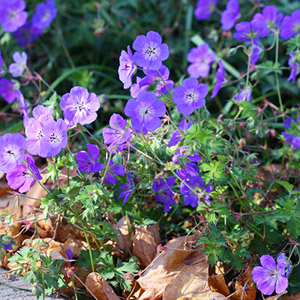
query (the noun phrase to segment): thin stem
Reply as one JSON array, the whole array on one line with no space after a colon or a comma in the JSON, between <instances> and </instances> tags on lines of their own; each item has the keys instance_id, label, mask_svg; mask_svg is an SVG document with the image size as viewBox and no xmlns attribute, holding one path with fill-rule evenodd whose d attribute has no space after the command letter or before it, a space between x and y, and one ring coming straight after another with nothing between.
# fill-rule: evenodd
<instances>
[{"instance_id":1,"label":"thin stem","mask_svg":"<svg viewBox=\"0 0 300 300\"><path fill-rule=\"evenodd\" d=\"M112 152L110 152L109 155L108 161L106 167L106 168L100 183L100 187L102 187L104 181L109 168L110 161L112 156Z\"/></svg>"},{"instance_id":2,"label":"thin stem","mask_svg":"<svg viewBox=\"0 0 300 300\"><path fill-rule=\"evenodd\" d=\"M91 261L92 272L95 272L94 264L92 255L90 243L86 232L84 228L83 227L84 236L85 234L86 241L88 245L89 249L90 263Z\"/></svg>"},{"instance_id":3,"label":"thin stem","mask_svg":"<svg viewBox=\"0 0 300 300\"><path fill-rule=\"evenodd\" d=\"M274 72L275 76L276 85L277 89L278 98L280 106L280 107L281 112L285 111L283 109L282 99L281 96L280 87L279 83L278 76L277 72ZM279 41L278 32L276 35L276 42L275 59L275 63L278 64L279 47Z\"/></svg>"}]
</instances>

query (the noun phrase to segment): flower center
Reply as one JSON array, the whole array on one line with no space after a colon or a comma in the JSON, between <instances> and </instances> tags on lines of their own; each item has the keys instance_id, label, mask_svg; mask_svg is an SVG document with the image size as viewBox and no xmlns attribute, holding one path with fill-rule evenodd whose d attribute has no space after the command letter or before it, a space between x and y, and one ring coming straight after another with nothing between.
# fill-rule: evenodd
<instances>
[{"instance_id":1,"label":"flower center","mask_svg":"<svg viewBox=\"0 0 300 300\"><path fill-rule=\"evenodd\" d=\"M144 119L150 112L149 111L149 107L145 106L147 107L143 107L140 109L140 113L143 117Z\"/></svg>"},{"instance_id":2,"label":"flower center","mask_svg":"<svg viewBox=\"0 0 300 300\"><path fill-rule=\"evenodd\" d=\"M11 21L15 20L17 18L18 14L16 11L11 11L9 15Z\"/></svg>"},{"instance_id":3,"label":"flower center","mask_svg":"<svg viewBox=\"0 0 300 300\"><path fill-rule=\"evenodd\" d=\"M185 94L185 100L189 103L191 103L195 101L198 97L198 95L196 91L192 90L188 90Z\"/></svg>"},{"instance_id":4,"label":"flower center","mask_svg":"<svg viewBox=\"0 0 300 300\"><path fill-rule=\"evenodd\" d=\"M82 110L86 110L85 103L81 102L77 102L76 106L76 110L80 111L81 113Z\"/></svg>"},{"instance_id":5,"label":"flower center","mask_svg":"<svg viewBox=\"0 0 300 300\"><path fill-rule=\"evenodd\" d=\"M8 150L7 152L10 157L15 157L16 155L16 153L12 150Z\"/></svg>"},{"instance_id":6,"label":"flower center","mask_svg":"<svg viewBox=\"0 0 300 300\"><path fill-rule=\"evenodd\" d=\"M158 57L160 51L158 47L156 46L158 45L152 45L154 44L150 45L149 44L144 48L144 52L146 59L151 60L157 58L157 55Z\"/></svg>"},{"instance_id":7,"label":"flower center","mask_svg":"<svg viewBox=\"0 0 300 300\"><path fill-rule=\"evenodd\" d=\"M44 136L42 131L40 130L37 135L38 139L40 139Z\"/></svg>"},{"instance_id":8,"label":"flower center","mask_svg":"<svg viewBox=\"0 0 300 300\"><path fill-rule=\"evenodd\" d=\"M48 20L50 16L50 12L48 11L47 11L43 14L42 18L42 22L46 22Z\"/></svg>"},{"instance_id":9,"label":"flower center","mask_svg":"<svg viewBox=\"0 0 300 300\"><path fill-rule=\"evenodd\" d=\"M61 139L59 139L61 138L54 133L51 133L49 137L50 138L50 142L55 144L59 144Z\"/></svg>"}]
</instances>

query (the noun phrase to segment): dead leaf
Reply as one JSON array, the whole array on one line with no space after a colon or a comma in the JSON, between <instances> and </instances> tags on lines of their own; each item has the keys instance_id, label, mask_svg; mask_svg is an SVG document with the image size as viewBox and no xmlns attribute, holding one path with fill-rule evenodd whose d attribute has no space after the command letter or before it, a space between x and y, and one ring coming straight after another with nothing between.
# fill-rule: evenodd
<instances>
[{"instance_id":1,"label":"dead leaf","mask_svg":"<svg viewBox=\"0 0 300 300\"><path fill-rule=\"evenodd\" d=\"M37 209L40 205L40 201L34 199L32 198L40 199L46 196L47 194L47 192L42 188L38 182L35 182L33 185L26 194L26 195L31 197L31 198L24 196L20 196L23 200L23 217L26 217L29 213L31 211L31 207L37 207Z\"/></svg>"},{"instance_id":2,"label":"dead leaf","mask_svg":"<svg viewBox=\"0 0 300 300\"><path fill-rule=\"evenodd\" d=\"M130 237L131 225L127 220L125 216L124 216L115 224L113 225L113 229L117 230L121 233L119 235L118 233L116 237L117 239L117 247L118 247L123 250L128 250L130 246L130 241L131 241Z\"/></svg>"},{"instance_id":3,"label":"dead leaf","mask_svg":"<svg viewBox=\"0 0 300 300\"><path fill-rule=\"evenodd\" d=\"M70 238L64 243L63 247L63 251L65 252L69 249L72 251L73 257L78 257L80 254L81 250L86 250L88 249L88 245L86 242L78 240L71 238Z\"/></svg>"},{"instance_id":4,"label":"dead leaf","mask_svg":"<svg viewBox=\"0 0 300 300\"><path fill-rule=\"evenodd\" d=\"M91 272L87 277L85 283L86 287L91 291L98 300L120 300L120 298L115 294L113 290L109 285L103 278L101 275L95 272Z\"/></svg>"},{"instance_id":5,"label":"dead leaf","mask_svg":"<svg viewBox=\"0 0 300 300\"><path fill-rule=\"evenodd\" d=\"M209 264L207 259L207 255L202 254L203 262L193 265L184 267L176 278L165 289L163 295L163 300L173 300L179 297L187 297L201 299L205 299L226 300L226 297L216 292L211 291L209 287L208 280L208 272Z\"/></svg>"},{"instance_id":6,"label":"dead leaf","mask_svg":"<svg viewBox=\"0 0 300 300\"><path fill-rule=\"evenodd\" d=\"M155 256L157 252L157 247L160 243L159 226L159 222L154 225L150 226L136 226L136 230L133 239L133 255L139 259L140 265L144 268L148 266Z\"/></svg>"},{"instance_id":7,"label":"dead leaf","mask_svg":"<svg viewBox=\"0 0 300 300\"><path fill-rule=\"evenodd\" d=\"M62 260L66 262L69 262L69 260L64 257L60 252L58 249L52 249L50 250L49 251L49 255L52 259L53 261L58 260Z\"/></svg>"},{"instance_id":8,"label":"dead leaf","mask_svg":"<svg viewBox=\"0 0 300 300\"><path fill-rule=\"evenodd\" d=\"M169 241L166 246L169 249L165 252L162 252L155 257L142 276L137 280L140 285L142 290L144 290L143 294L140 296L139 300L153 300L160 299L166 286L171 283L174 279L185 266L184 259L192 252L190 248L186 248L185 245L186 242L195 242L198 238L195 236L190 236L188 237L182 237ZM199 256L201 253L199 250Z\"/></svg>"},{"instance_id":9,"label":"dead leaf","mask_svg":"<svg viewBox=\"0 0 300 300\"><path fill-rule=\"evenodd\" d=\"M299 300L300 298L300 292L298 292L289 296L287 295L282 298L282 300ZM283 294L284 294L287 292L285 291Z\"/></svg>"},{"instance_id":10,"label":"dead leaf","mask_svg":"<svg viewBox=\"0 0 300 300\"><path fill-rule=\"evenodd\" d=\"M213 275L208 277L208 284L211 290L223 294L221 295L227 296L231 293L230 292L226 283L223 275L219 274L220 275Z\"/></svg>"},{"instance_id":11,"label":"dead leaf","mask_svg":"<svg viewBox=\"0 0 300 300\"><path fill-rule=\"evenodd\" d=\"M281 293L274 296L272 296L265 299L267 300L277 300L283 295L287 293L287 291L285 291ZM293 298L289 299L291 298L285 298L290 296L284 296L282 300L288 300L286 299L291 300L299 300L299 297ZM298 292L297 294L299 294Z\"/></svg>"},{"instance_id":12,"label":"dead leaf","mask_svg":"<svg viewBox=\"0 0 300 300\"><path fill-rule=\"evenodd\" d=\"M250 265L245 272L237 280L235 286L235 291L238 291L233 295L232 295L230 299L235 300L240 300L243 293L243 300L255 300L256 296L256 287L253 283L252 276L252 268ZM247 281L247 284L244 290L244 287Z\"/></svg>"}]
</instances>

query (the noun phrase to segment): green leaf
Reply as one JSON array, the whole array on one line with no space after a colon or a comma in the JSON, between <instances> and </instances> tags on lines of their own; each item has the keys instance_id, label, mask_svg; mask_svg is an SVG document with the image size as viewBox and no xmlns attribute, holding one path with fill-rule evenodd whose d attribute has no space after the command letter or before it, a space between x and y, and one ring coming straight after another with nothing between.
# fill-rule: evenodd
<instances>
[{"instance_id":1,"label":"green leaf","mask_svg":"<svg viewBox=\"0 0 300 300\"><path fill-rule=\"evenodd\" d=\"M291 184L285 181L278 180L274 181L279 184L285 188L290 194L294 188L295 187Z\"/></svg>"}]
</instances>

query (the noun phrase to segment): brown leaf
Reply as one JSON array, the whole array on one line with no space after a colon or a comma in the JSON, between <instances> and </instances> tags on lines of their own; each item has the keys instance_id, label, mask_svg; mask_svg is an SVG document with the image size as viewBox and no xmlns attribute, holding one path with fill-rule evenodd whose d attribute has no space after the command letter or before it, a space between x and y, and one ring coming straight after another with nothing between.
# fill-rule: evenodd
<instances>
[{"instance_id":1,"label":"brown leaf","mask_svg":"<svg viewBox=\"0 0 300 300\"><path fill-rule=\"evenodd\" d=\"M208 277L208 284L211 290L223 294L221 295L227 296L231 293L230 292L226 283L223 275L219 274L220 275L213 275Z\"/></svg>"},{"instance_id":2,"label":"brown leaf","mask_svg":"<svg viewBox=\"0 0 300 300\"><path fill-rule=\"evenodd\" d=\"M80 255L81 250L86 250L88 249L88 245L86 242L71 238L69 238L63 245L63 251L65 252L69 249L72 251L73 257L76 257Z\"/></svg>"},{"instance_id":3,"label":"brown leaf","mask_svg":"<svg viewBox=\"0 0 300 300\"><path fill-rule=\"evenodd\" d=\"M272 296L265 299L267 300L277 300L283 295L287 293L287 291L285 291L281 293L274 296ZM297 298L298 297L294 298L285 298L290 296L284 296L282 300L299 300L299 297ZM297 294L299 294L298 292Z\"/></svg>"},{"instance_id":4,"label":"brown leaf","mask_svg":"<svg viewBox=\"0 0 300 300\"><path fill-rule=\"evenodd\" d=\"M139 259L140 264L143 268L147 267L155 256L157 251L157 247L160 243L159 226L159 222L154 225L150 226L136 226L136 230L133 239L133 255Z\"/></svg>"},{"instance_id":5,"label":"brown leaf","mask_svg":"<svg viewBox=\"0 0 300 300\"><path fill-rule=\"evenodd\" d=\"M249 266L239 279L237 279L235 287L235 291L238 291L233 295L232 295L230 299L235 300L240 300L243 293L243 300L255 300L256 296L256 287L253 283L252 276L252 268L253 267ZM247 281L247 284L244 290L244 287Z\"/></svg>"},{"instance_id":6,"label":"brown leaf","mask_svg":"<svg viewBox=\"0 0 300 300\"><path fill-rule=\"evenodd\" d=\"M207 256L203 254L202 256L204 261L200 263L191 266L187 266L183 268L179 274L165 289L163 295L163 300L173 300L179 297L187 297L199 299L206 299L225 300L226 297L216 292L211 291L209 287L208 280L208 272L209 264L207 260Z\"/></svg>"},{"instance_id":7,"label":"brown leaf","mask_svg":"<svg viewBox=\"0 0 300 300\"><path fill-rule=\"evenodd\" d=\"M101 275L95 272L91 272L87 277L85 283L86 287L91 291L98 300L120 300L120 298L115 294L113 290L109 285L102 277Z\"/></svg>"},{"instance_id":8,"label":"brown leaf","mask_svg":"<svg viewBox=\"0 0 300 300\"><path fill-rule=\"evenodd\" d=\"M174 279L185 266L184 259L192 252L190 248L185 248L185 242L195 242L198 238L195 236L191 236L187 237L182 237L172 240L167 243L166 247L169 248L166 252L162 252L156 256L152 262L141 277L137 280L141 287L144 292L138 300L153 300L160 299L166 286L171 283ZM199 256L201 253L199 250Z\"/></svg>"},{"instance_id":9,"label":"brown leaf","mask_svg":"<svg viewBox=\"0 0 300 300\"><path fill-rule=\"evenodd\" d=\"M33 185L26 194L28 196L33 197L31 198L29 198L25 196L19 196L22 198L23 202L23 217L26 217L29 213L31 211L31 207L39 207L40 205L40 201L33 199L32 198L41 199L41 198L46 196L47 194L47 192L42 188L38 182L35 182Z\"/></svg>"},{"instance_id":10,"label":"brown leaf","mask_svg":"<svg viewBox=\"0 0 300 300\"><path fill-rule=\"evenodd\" d=\"M117 234L117 247L123 250L128 250L130 246L130 238L131 224L128 222L127 221L125 216L124 216L115 224L113 225L113 229L117 230L121 233L119 234Z\"/></svg>"},{"instance_id":11,"label":"brown leaf","mask_svg":"<svg viewBox=\"0 0 300 300\"><path fill-rule=\"evenodd\" d=\"M300 292L298 292L289 296L288 295L284 296L283 296L282 300L299 300L300 298ZM285 291L283 294L284 294L287 292Z\"/></svg>"}]
</instances>

